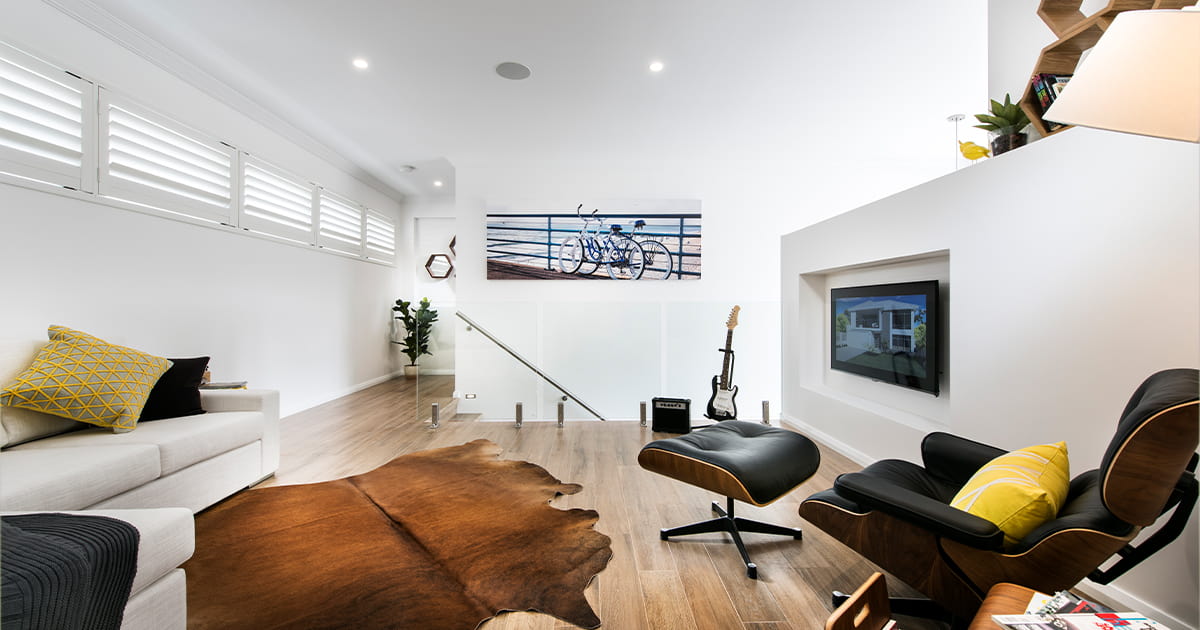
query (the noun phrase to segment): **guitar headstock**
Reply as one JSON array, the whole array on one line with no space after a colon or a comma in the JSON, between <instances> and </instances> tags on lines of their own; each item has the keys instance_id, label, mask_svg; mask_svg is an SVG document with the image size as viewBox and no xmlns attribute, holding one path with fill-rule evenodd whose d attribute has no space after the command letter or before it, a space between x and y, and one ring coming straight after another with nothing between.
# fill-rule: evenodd
<instances>
[{"instance_id":1,"label":"guitar headstock","mask_svg":"<svg viewBox=\"0 0 1200 630\"><path fill-rule=\"evenodd\" d=\"M732 309L726 323L726 327L730 330L734 329L738 324L738 314L740 310L740 306L735 305Z\"/></svg>"}]
</instances>

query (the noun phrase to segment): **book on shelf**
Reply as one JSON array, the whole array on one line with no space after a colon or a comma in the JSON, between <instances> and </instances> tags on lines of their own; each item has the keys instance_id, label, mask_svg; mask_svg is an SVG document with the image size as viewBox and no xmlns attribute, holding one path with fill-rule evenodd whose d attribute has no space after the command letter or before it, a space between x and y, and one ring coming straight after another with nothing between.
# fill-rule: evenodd
<instances>
[{"instance_id":1,"label":"book on shelf","mask_svg":"<svg viewBox=\"0 0 1200 630\"><path fill-rule=\"evenodd\" d=\"M1044 79L1046 75L1042 74L1034 74L1031 80L1031 85L1037 97L1043 112L1049 107L1052 101L1050 91Z\"/></svg>"},{"instance_id":2,"label":"book on shelf","mask_svg":"<svg viewBox=\"0 0 1200 630\"><path fill-rule=\"evenodd\" d=\"M1073 75L1054 75L1054 80L1051 84L1051 93L1052 99L1056 99L1070 80Z\"/></svg>"},{"instance_id":3,"label":"book on shelf","mask_svg":"<svg viewBox=\"0 0 1200 630\"><path fill-rule=\"evenodd\" d=\"M1072 76L1071 74L1037 73L1031 77L1031 86L1041 108L1043 115L1057 98ZM1047 130L1052 131L1065 127L1064 124L1048 120L1044 120Z\"/></svg>"}]
</instances>

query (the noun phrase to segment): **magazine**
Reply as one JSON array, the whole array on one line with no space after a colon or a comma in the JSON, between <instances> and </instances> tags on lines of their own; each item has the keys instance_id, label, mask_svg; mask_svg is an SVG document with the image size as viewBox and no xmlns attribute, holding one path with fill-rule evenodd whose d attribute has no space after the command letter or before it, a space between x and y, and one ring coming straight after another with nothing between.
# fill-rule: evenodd
<instances>
[{"instance_id":1,"label":"magazine","mask_svg":"<svg viewBox=\"0 0 1200 630\"><path fill-rule=\"evenodd\" d=\"M1013 630L1168 630L1167 627L1138 613L1130 612L1102 612L1096 613L1039 614L1014 615L992 615L994 621Z\"/></svg>"}]
</instances>

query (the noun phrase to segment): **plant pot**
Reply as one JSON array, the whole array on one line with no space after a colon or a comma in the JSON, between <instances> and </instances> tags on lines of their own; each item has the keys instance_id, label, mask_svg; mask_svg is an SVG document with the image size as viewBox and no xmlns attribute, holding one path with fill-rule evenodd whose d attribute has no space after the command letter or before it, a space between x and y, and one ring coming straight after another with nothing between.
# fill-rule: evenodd
<instances>
[{"instance_id":1,"label":"plant pot","mask_svg":"<svg viewBox=\"0 0 1200 630\"><path fill-rule=\"evenodd\" d=\"M997 156L1008 151L1025 145L1027 141L1027 134L1020 132L1020 128L1015 127L1006 127L989 132L989 137L993 156Z\"/></svg>"},{"instance_id":2,"label":"plant pot","mask_svg":"<svg viewBox=\"0 0 1200 630\"><path fill-rule=\"evenodd\" d=\"M402 367L405 378L417 378L419 371L419 365L406 365Z\"/></svg>"}]
</instances>

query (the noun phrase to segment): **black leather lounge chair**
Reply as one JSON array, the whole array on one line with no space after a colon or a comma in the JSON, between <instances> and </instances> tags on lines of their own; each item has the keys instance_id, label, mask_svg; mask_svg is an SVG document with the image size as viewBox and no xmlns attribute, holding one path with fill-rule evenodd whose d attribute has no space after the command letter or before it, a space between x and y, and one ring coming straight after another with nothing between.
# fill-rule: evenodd
<instances>
[{"instance_id":1,"label":"black leather lounge chair","mask_svg":"<svg viewBox=\"0 0 1200 630\"><path fill-rule=\"evenodd\" d=\"M802 503L799 515L930 598L958 619L970 619L991 586L1006 581L1049 593L1072 587L1085 577L1105 585L1179 536L1197 500L1198 384L1197 369L1173 369L1153 374L1136 390L1123 412L1099 468L1081 473L1071 480L1067 498L1054 519L1038 527L1010 548L1003 547L1003 533L991 522L949 506L951 499L979 468L1006 451L945 433L930 433L922 443L923 466L900 460L881 460L859 472L840 475L832 489L816 493ZM1135 547L1129 544L1142 529L1174 509L1164 526ZM1104 570L1099 568L1116 554L1121 559ZM902 606L893 602L893 611L902 613Z\"/></svg>"}]
</instances>

